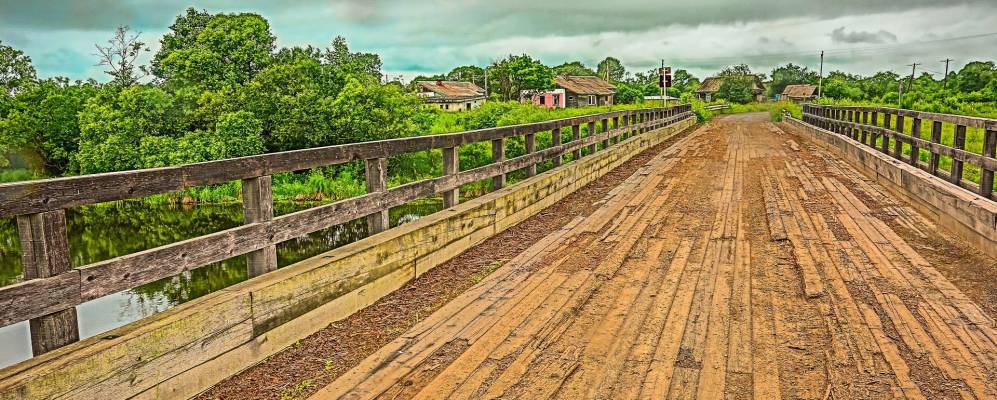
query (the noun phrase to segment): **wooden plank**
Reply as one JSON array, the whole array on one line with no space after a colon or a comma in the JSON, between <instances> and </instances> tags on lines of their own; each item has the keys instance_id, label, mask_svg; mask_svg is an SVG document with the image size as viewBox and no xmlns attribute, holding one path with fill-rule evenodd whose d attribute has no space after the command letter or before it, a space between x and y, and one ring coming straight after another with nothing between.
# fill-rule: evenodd
<instances>
[{"instance_id":1,"label":"wooden plank","mask_svg":"<svg viewBox=\"0 0 997 400\"><path fill-rule=\"evenodd\" d=\"M920 157L920 149L916 140L911 143L911 156L909 161L910 165L918 166L919 161ZM912 121L912 125L911 136L912 136L920 140L921 136L921 126L922 120L918 118L914 118Z\"/></svg>"},{"instance_id":2,"label":"wooden plank","mask_svg":"<svg viewBox=\"0 0 997 400\"><path fill-rule=\"evenodd\" d=\"M929 171L932 175L937 176L940 164L940 155L938 152L929 149L930 153L929 164ZM932 143L940 143L942 134L942 121L932 121L932 130L930 139Z\"/></svg>"},{"instance_id":3,"label":"wooden plank","mask_svg":"<svg viewBox=\"0 0 997 400\"><path fill-rule=\"evenodd\" d=\"M964 167L963 161L953 158L950 169L949 179L951 183L959 185L962 179ZM953 148L963 150L965 147L966 132L967 128L965 125L957 125L954 130L953 143Z\"/></svg>"},{"instance_id":4,"label":"wooden plank","mask_svg":"<svg viewBox=\"0 0 997 400\"><path fill-rule=\"evenodd\" d=\"M580 134L580 125L574 125L571 127L572 133L572 142L576 142L580 140L581 135ZM572 161L580 159L582 155L581 152L581 148L573 151L572 154Z\"/></svg>"},{"instance_id":5,"label":"wooden plank","mask_svg":"<svg viewBox=\"0 0 997 400\"><path fill-rule=\"evenodd\" d=\"M385 158L365 159L365 180L367 193L375 193L386 191L387 167ZM388 209L385 208L367 216L368 235L373 235L382 232L390 227Z\"/></svg>"},{"instance_id":6,"label":"wooden plank","mask_svg":"<svg viewBox=\"0 0 997 400\"><path fill-rule=\"evenodd\" d=\"M272 179L270 175L254 178L244 179L242 183L244 219L244 224L250 224L269 221L273 219L272 185ZM276 245L269 245L261 249L246 253L248 277L254 277L277 269Z\"/></svg>"},{"instance_id":7,"label":"wooden plank","mask_svg":"<svg viewBox=\"0 0 997 400\"><path fill-rule=\"evenodd\" d=\"M595 121L592 121L587 124L587 136L591 137L597 134ZM588 146L588 154L594 154L596 150L596 143L594 142Z\"/></svg>"},{"instance_id":8,"label":"wooden plank","mask_svg":"<svg viewBox=\"0 0 997 400\"><path fill-rule=\"evenodd\" d=\"M997 170L997 168L988 167L984 166L981 170L980 188L979 192L982 197L989 198L993 192L995 170ZM983 157L992 158L997 157L997 129L985 131L984 138Z\"/></svg>"},{"instance_id":9,"label":"wooden plank","mask_svg":"<svg viewBox=\"0 0 997 400\"><path fill-rule=\"evenodd\" d=\"M459 152L458 147L443 148L443 175L456 175L459 171ZM444 207L447 208L453 207L459 203L459 188L454 188L454 189L443 192ZM533 164L533 170L535 173L535 164ZM530 147L529 141L527 147ZM532 151L528 151L530 154Z\"/></svg>"},{"instance_id":10,"label":"wooden plank","mask_svg":"<svg viewBox=\"0 0 997 400\"><path fill-rule=\"evenodd\" d=\"M552 147L558 147L562 145L561 129L559 127L552 130ZM563 159L563 155L559 153L557 156L552 159L552 166L556 167L561 165Z\"/></svg>"},{"instance_id":11,"label":"wooden plank","mask_svg":"<svg viewBox=\"0 0 997 400\"><path fill-rule=\"evenodd\" d=\"M527 133L524 138L525 144L525 152L528 154L532 153L536 151L536 135L533 133ZM526 168L526 178L532 177L536 175L536 164L532 164Z\"/></svg>"},{"instance_id":12,"label":"wooden plank","mask_svg":"<svg viewBox=\"0 0 997 400\"><path fill-rule=\"evenodd\" d=\"M900 137L904 134L905 123L904 116L899 114L896 118L895 130L899 135L895 136L894 145L893 156L895 159L902 160L903 156L902 150L904 141L900 140Z\"/></svg>"},{"instance_id":13,"label":"wooden plank","mask_svg":"<svg viewBox=\"0 0 997 400\"><path fill-rule=\"evenodd\" d=\"M78 286L73 282L62 279L50 280L44 283L56 283L67 287L50 288L55 292L37 293L30 289L40 289L39 285L31 284L32 280L61 276L72 278L73 274L68 272L71 268L69 257L68 239L65 215L63 209L27 215L18 216L17 223L22 251L22 259L26 284L20 286L21 291L12 294L31 297L20 297L20 303L29 298L33 304L40 297L39 303L48 306L42 309L51 310L63 296L68 300L79 299ZM36 356L80 340L75 307L69 306L62 309L30 319L29 323L32 353ZM67 305L64 301L60 305Z\"/></svg>"},{"instance_id":14,"label":"wooden plank","mask_svg":"<svg viewBox=\"0 0 997 400\"><path fill-rule=\"evenodd\" d=\"M505 159L505 139L497 139L491 141L492 149L492 163L502 163ZM505 173L501 173L492 177L492 191L498 190L504 187L506 183L506 177Z\"/></svg>"},{"instance_id":15,"label":"wooden plank","mask_svg":"<svg viewBox=\"0 0 997 400\"><path fill-rule=\"evenodd\" d=\"M601 132L608 132L609 130L609 120L605 118L601 120ZM608 149L610 145L610 138L608 135L606 138L601 141L602 150L603 149Z\"/></svg>"}]
</instances>

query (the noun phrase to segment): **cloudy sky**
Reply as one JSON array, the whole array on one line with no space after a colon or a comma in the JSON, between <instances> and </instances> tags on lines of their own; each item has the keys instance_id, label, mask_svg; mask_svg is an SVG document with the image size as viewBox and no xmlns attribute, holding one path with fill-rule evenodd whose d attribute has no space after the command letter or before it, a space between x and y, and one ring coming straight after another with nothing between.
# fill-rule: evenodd
<instances>
[{"instance_id":1,"label":"cloudy sky","mask_svg":"<svg viewBox=\"0 0 997 400\"><path fill-rule=\"evenodd\" d=\"M511 53L530 53L551 66L575 59L592 66L607 55L619 58L630 71L646 71L662 62L704 77L729 64L748 63L755 71L769 72L773 66L790 62L818 68L820 50L825 50L825 69L865 74L881 70L909 73L911 62L924 63L919 69L940 75L944 67L940 60L952 58L956 69L969 60L997 60L997 0L946 1L942 0L753 0L702 0L682 2L655 0L544 0L306 0L291 2L218 0L197 2L164 0L29 0L0 0L0 40L29 54L42 77L58 75L105 80L93 54L94 44L108 39L117 25L127 25L142 32L142 38L156 51L159 39L177 15L190 5L214 12L256 12L268 19L280 46L311 45L325 47L335 35L345 35L352 48L380 53L387 74L409 78L419 74L445 72L458 65L482 65Z\"/></svg>"}]
</instances>

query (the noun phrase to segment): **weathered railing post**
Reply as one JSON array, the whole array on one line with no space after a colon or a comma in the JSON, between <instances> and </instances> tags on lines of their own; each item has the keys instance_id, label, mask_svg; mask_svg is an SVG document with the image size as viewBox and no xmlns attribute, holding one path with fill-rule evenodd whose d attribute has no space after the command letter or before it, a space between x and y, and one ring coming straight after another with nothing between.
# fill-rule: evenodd
<instances>
[{"instance_id":1,"label":"weathered railing post","mask_svg":"<svg viewBox=\"0 0 997 400\"><path fill-rule=\"evenodd\" d=\"M855 128L850 125L849 124L847 131L848 136L853 139L857 137ZM847 121L850 122L855 122L855 115L854 110L848 110L847 113Z\"/></svg>"},{"instance_id":2,"label":"weathered railing post","mask_svg":"<svg viewBox=\"0 0 997 400\"><path fill-rule=\"evenodd\" d=\"M881 148L881 152L885 154L889 154L889 145L890 139L888 135L884 134L882 136ZM884 112L883 127L884 131L888 131L890 128L892 115L888 113Z\"/></svg>"},{"instance_id":3,"label":"weathered railing post","mask_svg":"<svg viewBox=\"0 0 997 400\"><path fill-rule=\"evenodd\" d=\"M572 142L576 142L576 141L580 140L580 124L575 124L577 125L572 125ZM581 158L581 147L575 149L572 153L572 157L573 161Z\"/></svg>"},{"instance_id":4,"label":"weathered railing post","mask_svg":"<svg viewBox=\"0 0 997 400\"><path fill-rule=\"evenodd\" d=\"M601 130L602 133L605 133L609 131L608 127L609 125L609 120L608 118L604 118L601 122L602 125ZM610 143L610 136L609 138L608 134L606 138L602 140L602 146L603 150L607 149L609 147Z\"/></svg>"},{"instance_id":5,"label":"weathered railing post","mask_svg":"<svg viewBox=\"0 0 997 400\"><path fill-rule=\"evenodd\" d=\"M899 160L902 160L902 154L903 142L901 138L904 133L904 116L898 113L896 120L895 130L898 134L894 143L894 152L893 157Z\"/></svg>"},{"instance_id":6,"label":"weathered railing post","mask_svg":"<svg viewBox=\"0 0 997 400\"><path fill-rule=\"evenodd\" d=\"M916 141L912 140L911 143L911 157L909 161L910 165L918 166L920 157L920 149ZM922 119L914 117L912 121L912 125L911 134L912 138L920 139Z\"/></svg>"},{"instance_id":7,"label":"weathered railing post","mask_svg":"<svg viewBox=\"0 0 997 400\"><path fill-rule=\"evenodd\" d=\"M561 128L557 126L557 128L552 129L552 147L556 147L562 145ZM552 166L556 167L561 165L563 157L563 152L559 152L552 160Z\"/></svg>"},{"instance_id":8,"label":"weathered railing post","mask_svg":"<svg viewBox=\"0 0 997 400\"><path fill-rule=\"evenodd\" d=\"M941 142L942 132L942 121L932 121L931 142L936 144ZM934 151L931 151L929 162L929 171L933 176L937 176L940 162L940 154Z\"/></svg>"},{"instance_id":9,"label":"weathered railing post","mask_svg":"<svg viewBox=\"0 0 997 400\"><path fill-rule=\"evenodd\" d=\"M492 140L492 163L500 163L505 161L505 138L502 138ZM492 191L498 190L504 187L506 183L506 173L500 173L492 178Z\"/></svg>"},{"instance_id":10,"label":"weathered railing post","mask_svg":"<svg viewBox=\"0 0 997 400\"><path fill-rule=\"evenodd\" d=\"M33 214L17 216L17 223L21 246L25 280L53 277L71 270L65 210L55 210ZM77 322L77 313L74 306L40 317L30 319L29 324L32 353L36 356L75 342L79 340L79 330ZM80 298L80 288L77 283L73 288L67 288L67 295Z\"/></svg>"},{"instance_id":11,"label":"weathered railing post","mask_svg":"<svg viewBox=\"0 0 997 400\"><path fill-rule=\"evenodd\" d=\"M386 176L387 170L386 159L382 158L370 159L365 160L365 174L366 188L368 193L382 192L386 190ZM383 231L389 228L389 210L386 209L367 216L368 234L372 235Z\"/></svg>"},{"instance_id":12,"label":"weathered railing post","mask_svg":"<svg viewBox=\"0 0 997 400\"><path fill-rule=\"evenodd\" d=\"M875 148L877 139L880 135L876 132L871 132L871 137L869 142L869 146ZM871 114L871 118L870 122L872 126L878 127L878 112L874 111Z\"/></svg>"},{"instance_id":13,"label":"weathered railing post","mask_svg":"<svg viewBox=\"0 0 997 400\"><path fill-rule=\"evenodd\" d=\"M860 134L860 143L866 144L868 140L868 129L862 128ZM869 113L868 111L862 111L861 116L861 123L864 125L868 125L868 121Z\"/></svg>"},{"instance_id":14,"label":"weathered railing post","mask_svg":"<svg viewBox=\"0 0 997 400\"><path fill-rule=\"evenodd\" d=\"M952 160L950 172L950 182L960 187L964 166L964 162L953 157ZM966 129L967 131L966 125L956 125L953 138L953 148L961 150L965 150Z\"/></svg>"},{"instance_id":15,"label":"weathered railing post","mask_svg":"<svg viewBox=\"0 0 997 400\"><path fill-rule=\"evenodd\" d=\"M535 149L536 143L536 137L535 133L531 132L524 135L525 151L527 155L534 153L537 150ZM532 177L536 175L536 163L531 163L526 169L526 177Z\"/></svg>"},{"instance_id":16,"label":"weathered railing post","mask_svg":"<svg viewBox=\"0 0 997 400\"><path fill-rule=\"evenodd\" d=\"M995 171L988 169L985 166L981 168L980 194L988 200L993 192L993 188ZM997 157L997 130L985 130L984 137L983 156L986 157L993 158Z\"/></svg>"},{"instance_id":17,"label":"weathered railing post","mask_svg":"<svg viewBox=\"0 0 997 400\"><path fill-rule=\"evenodd\" d=\"M618 116L614 116L612 124L613 130L616 134L615 135L611 137L613 145L620 142L620 117Z\"/></svg>"},{"instance_id":18,"label":"weathered railing post","mask_svg":"<svg viewBox=\"0 0 997 400\"><path fill-rule=\"evenodd\" d=\"M448 176L455 175L459 172L459 152L458 147L451 147L447 148L443 148L443 174ZM459 188L454 188L454 189L443 192L443 199L444 207L447 208L453 207L459 203Z\"/></svg>"},{"instance_id":19,"label":"weathered railing post","mask_svg":"<svg viewBox=\"0 0 997 400\"><path fill-rule=\"evenodd\" d=\"M587 125L587 137L591 137L596 135L596 125L595 121L590 121ZM594 142L587 146L588 154L594 154L596 150L596 143Z\"/></svg>"},{"instance_id":20,"label":"weathered railing post","mask_svg":"<svg viewBox=\"0 0 997 400\"><path fill-rule=\"evenodd\" d=\"M244 223L249 224L271 221L273 217L272 184L272 177L267 175L259 177L243 179L242 184ZM277 269L277 257L275 244L246 254L248 277L255 277Z\"/></svg>"}]
</instances>

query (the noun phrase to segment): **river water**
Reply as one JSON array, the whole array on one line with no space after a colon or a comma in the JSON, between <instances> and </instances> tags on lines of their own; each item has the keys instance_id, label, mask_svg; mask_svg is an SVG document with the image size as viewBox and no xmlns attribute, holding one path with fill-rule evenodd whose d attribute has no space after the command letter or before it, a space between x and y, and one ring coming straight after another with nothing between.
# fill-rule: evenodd
<instances>
[{"instance_id":1,"label":"river water","mask_svg":"<svg viewBox=\"0 0 997 400\"><path fill-rule=\"evenodd\" d=\"M139 202L119 202L67 210L67 222L72 266L76 267L239 226L243 217L241 204L181 206L154 206ZM97 335L247 279L245 257L239 256L221 262L81 304L77 308L81 339ZM310 235L282 243L277 246L278 266L283 267L368 236L366 226L362 219L316 232ZM13 219L0 219L0 287L22 280L22 268L17 230ZM31 358L27 321L0 328L0 368ZM438 199L428 199L394 208L390 212L391 225L395 226L441 210L442 202ZM315 206L296 203L277 203L274 207L275 214L280 215Z\"/></svg>"}]
</instances>

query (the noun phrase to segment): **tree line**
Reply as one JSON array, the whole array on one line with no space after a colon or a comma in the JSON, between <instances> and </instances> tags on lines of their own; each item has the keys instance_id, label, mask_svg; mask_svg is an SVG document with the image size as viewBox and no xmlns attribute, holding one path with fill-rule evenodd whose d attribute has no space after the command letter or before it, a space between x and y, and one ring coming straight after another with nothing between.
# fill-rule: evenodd
<instances>
[{"instance_id":1,"label":"tree line","mask_svg":"<svg viewBox=\"0 0 997 400\"><path fill-rule=\"evenodd\" d=\"M13 161L42 167L49 176L94 173L172 165L303 148L400 137L437 132L443 113L421 105L419 98L400 82L383 80L381 59L377 54L352 51L343 37L334 37L326 47L301 46L277 48L268 20L253 13L216 13L189 8L175 18L148 66L137 63L149 51L140 34L121 26L105 44L95 45L96 63L104 68L110 81L72 81L65 77L39 79L29 57L0 41L0 168ZM898 99L896 88L906 77L888 71L866 77L835 71L823 78L823 96L832 100L894 104L931 111L977 114L993 112L997 89L997 69L992 62L972 62L942 80L925 73L908 82L909 89ZM415 78L470 81L488 87L492 100L518 101L522 92L552 89L555 75L596 75L616 84L616 103L638 103L646 96L659 94L657 69L630 73L618 58L606 57L592 68L577 60L550 67L526 53L498 59L485 67L465 64L446 73ZM747 65L728 66L715 75L725 78L715 97L742 104L753 100L752 84L764 81L769 99L790 84L816 84L820 77L807 67L789 64L774 68L769 75L753 73ZM689 103L702 80L683 69L677 69L667 94ZM466 114L459 122L474 127L503 119L498 115L515 108L491 107Z\"/></svg>"}]
</instances>

